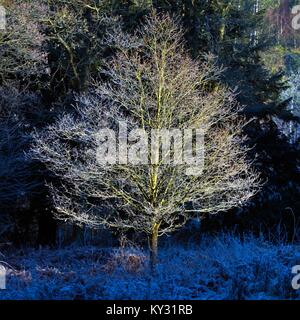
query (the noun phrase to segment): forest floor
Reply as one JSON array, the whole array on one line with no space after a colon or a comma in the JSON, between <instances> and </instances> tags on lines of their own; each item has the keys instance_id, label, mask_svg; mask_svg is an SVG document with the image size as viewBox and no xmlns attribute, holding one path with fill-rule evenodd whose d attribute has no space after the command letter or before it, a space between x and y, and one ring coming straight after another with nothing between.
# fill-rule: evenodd
<instances>
[{"instance_id":1,"label":"forest floor","mask_svg":"<svg viewBox=\"0 0 300 320\"><path fill-rule=\"evenodd\" d=\"M300 246L295 244L273 244L260 238L246 237L242 240L238 237L226 234L217 236L204 236L198 244L178 245L165 244L160 250L159 254L160 258L156 276L149 277L147 252L137 248L129 248L111 249L88 246L82 247L70 247L55 250L45 249L38 250L26 249L4 254L0 259L7 270L6 289L0 291L0 299L158 299L231 299L300 299L300 290L293 289L291 283L293 278L292 267L300 264Z\"/></svg>"}]
</instances>

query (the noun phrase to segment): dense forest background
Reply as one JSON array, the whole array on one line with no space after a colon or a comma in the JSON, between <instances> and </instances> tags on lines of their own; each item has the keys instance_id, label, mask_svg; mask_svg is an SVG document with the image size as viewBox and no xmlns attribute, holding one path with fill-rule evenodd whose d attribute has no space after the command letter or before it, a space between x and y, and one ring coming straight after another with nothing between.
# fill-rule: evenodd
<instances>
[{"instance_id":1,"label":"dense forest background","mask_svg":"<svg viewBox=\"0 0 300 320\"><path fill-rule=\"evenodd\" d=\"M44 245L69 244L75 241L82 243L89 239L101 242L108 235L103 231L92 231L59 222L52 217L55 211L48 189L49 184L60 184L59 179L48 172L44 164L30 157L30 150L34 141L34 133L54 122L60 114L68 114L78 95L85 95L94 81L105 79L104 60L113 55L116 48L105 39L113 23L107 16L119 17L122 21L124 30L131 33L143 22L145 16L154 9L180 17L185 32L186 46L192 56L201 59L207 54L213 54L216 64L224 68L220 81L236 91L239 102L245 107L240 117L247 117L248 124L244 129L248 137L249 154L265 183L259 193L245 206L202 219L200 231L209 233L226 230L242 233L247 232L259 233L295 240L300 221L299 210L300 177L299 173L300 67L300 31L292 28L292 8L299 2L291 0L177 0L173 1L147 0L118 1L110 0L65 0L33 1L4 0L0 2L7 11L7 28L0 31L0 236L0 242L11 242L15 245Z\"/></svg>"}]
</instances>

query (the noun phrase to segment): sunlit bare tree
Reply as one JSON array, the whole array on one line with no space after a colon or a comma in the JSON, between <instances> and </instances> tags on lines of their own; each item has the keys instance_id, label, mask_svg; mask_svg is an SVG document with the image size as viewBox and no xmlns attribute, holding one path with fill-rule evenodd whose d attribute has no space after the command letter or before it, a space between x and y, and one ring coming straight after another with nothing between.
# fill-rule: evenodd
<instances>
[{"instance_id":1,"label":"sunlit bare tree","mask_svg":"<svg viewBox=\"0 0 300 320\"><path fill-rule=\"evenodd\" d=\"M103 226L124 230L132 230L146 234L149 238L152 268L156 265L158 237L170 233L184 225L189 218L196 214L204 215L217 213L245 203L258 190L260 182L257 174L251 168L251 162L247 159L241 131L243 124L238 118L239 107L236 103L232 92L218 83L218 77L222 70L215 66L211 57L207 57L200 63L191 59L185 50L182 31L178 23L169 17L152 14L134 36L123 34L120 28L116 28L116 33L108 36L106 40L117 49L117 55L107 63L105 75L108 81L97 83L89 95L79 97L74 114L61 117L57 122L35 137L36 141L32 155L43 161L51 171L63 181L62 186L53 186L52 191L57 213L57 218L96 228ZM181 146L174 142L169 154L165 154L156 162L126 164L125 158L120 158L118 162L104 166L99 157L99 131L107 127L118 132L119 121L126 121L130 130L142 127L148 134L154 129L177 129L200 128L205 131L204 141L204 162L201 174L187 175L190 165L183 163L175 164L174 155L180 153ZM137 153L142 159L150 160L150 154L141 145ZM139 137L129 137L129 149ZM193 152L199 151L203 146L198 146L193 143ZM172 157L173 162L165 163L163 157ZM151 154L156 155L158 149Z\"/></svg>"}]
</instances>

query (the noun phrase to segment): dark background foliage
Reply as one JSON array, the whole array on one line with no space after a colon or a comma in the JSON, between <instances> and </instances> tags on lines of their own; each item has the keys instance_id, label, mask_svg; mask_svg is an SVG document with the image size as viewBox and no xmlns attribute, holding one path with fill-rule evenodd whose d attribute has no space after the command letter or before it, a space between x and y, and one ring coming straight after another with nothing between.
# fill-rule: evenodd
<instances>
[{"instance_id":1,"label":"dark background foliage","mask_svg":"<svg viewBox=\"0 0 300 320\"><path fill-rule=\"evenodd\" d=\"M106 31L113 27L104 15L113 15L122 19L124 29L132 34L150 11L166 12L181 19L186 38L186 46L192 56L201 58L205 53L213 53L218 64L224 68L222 81L235 90L239 101L245 107L241 117L245 117L250 121L245 128L251 150L249 154L265 182L260 193L244 208L208 217L201 222L201 232L215 232L224 228L241 232L250 231L257 233L285 232L290 240L294 239L299 221L299 141L291 141L274 121L275 117L295 127L299 118L288 109L290 99L282 99L281 94L287 87L287 78L299 69L300 59L299 43L300 33L291 28L291 9L298 1L246 0L242 1L218 0L178 0L174 1L154 0L117 1L111 0L74 0L28 1L1 1L8 13L8 30L0 32L0 201L0 241L11 241L18 246L27 243L34 245L55 245L60 236L67 243L83 239L83 230L73 226L66 228L53 219L53 209L45 183L60 183L46 171L42 164L31 160L26 154L31 145L31 133L51 123L63 112L67 112L74 101L74 94L85 92L94 79L102 76L103 60L114 53L114 48L108 46L105 40Z\"/></svg>"}]
</instances>

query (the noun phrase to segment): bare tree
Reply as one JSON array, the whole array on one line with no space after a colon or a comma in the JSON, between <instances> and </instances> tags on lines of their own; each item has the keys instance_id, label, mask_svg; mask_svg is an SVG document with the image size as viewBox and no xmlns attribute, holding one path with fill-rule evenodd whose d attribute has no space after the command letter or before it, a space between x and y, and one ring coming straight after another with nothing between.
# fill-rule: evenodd
<instances>
[{"instance_id":1,"label":"bare tree","mask_svg":"<svg viewBox=\"0 0 300 320\"><path fill-rule=\"evenodd\" d=\"M6 11L6 28L0 31L0 66L1 70L0 81L0 85L12 84L24 87L29 87L30 83L34 81L37 87L39 78L47 73L47 55L43 49L42 45L44 38L39 27L38 18L46 14L46 7L36 1L25 1L15 0L4 4Z\"/></svg>"},{"instance_id":2,"label":"bare tree","mask_svg":"<svg viewBox=\"0 0 300 320\"><path fill-rule=\"evenodd\" d=\"M187 220L195 214L213 214L241 205L254 195L260 184L258 176L251 168L251 163L246 156L247 149L243 145L244 138L240 135L243 123L238 116L239 108L232 92L218 83L218 77L222 70L215 66L211 57L207 57L200 63L191 59L185 51L182 31L178 23L169 17L152 14L134 36L123 34L119 28L117 33L106 39L118 49L116 56L107 63L106 74L108 81L96 84L95 88L89 95L78 97L74 115L64 115L53 125L35 136L36 142L32 154L44 162L53 173L62 178L63 185L51 187L58 218L81 225L85 224L94 228L105 226L109 228L132 230L146 234L149 238L152 268L156 265L158 237L170 233L184 225ZM109 128L120 135L119 122L125 120L130 130L141 128L147 133L175 129L182 131L189 128L201 128L205 131L204 144L205 155L201 174L187 174L187 170L191 169L190 164L175 160L186 145L182 140L173 141L168 152L161 155L159 151L165 136L155 139L153 152L148 152L150 148L148 144L139 144L141 136L128 136L129 145L125 153L133 146L136 146L137 162L128 164L129 155L105 165L99 157L99 132L104 128ZM192 152L203 151L203 146L192 143ZM113 144L105 147L114 149ZM165 162L166 157L173 161Z\"/></svg>"},{"instance_id":3,"label":"bare tree","mask_svg":"<svg viewBox=\"0 0 300 320\"><path fill-rule=\"evenodd\" d=\"M101 67L102 63L102 58L106 48L103 42L103 37L106 33L115 23L116 18L106 16L106 1L84 0L74 0L70 1L62 0L49 0L47 3L48 14L40 20L45 37L45 42L47 46L49 66L51 77L50 82L55 94L65 94L70 90L81 92L86 90L91 79L98 71Z\"/></svg>"}]
</instances>

